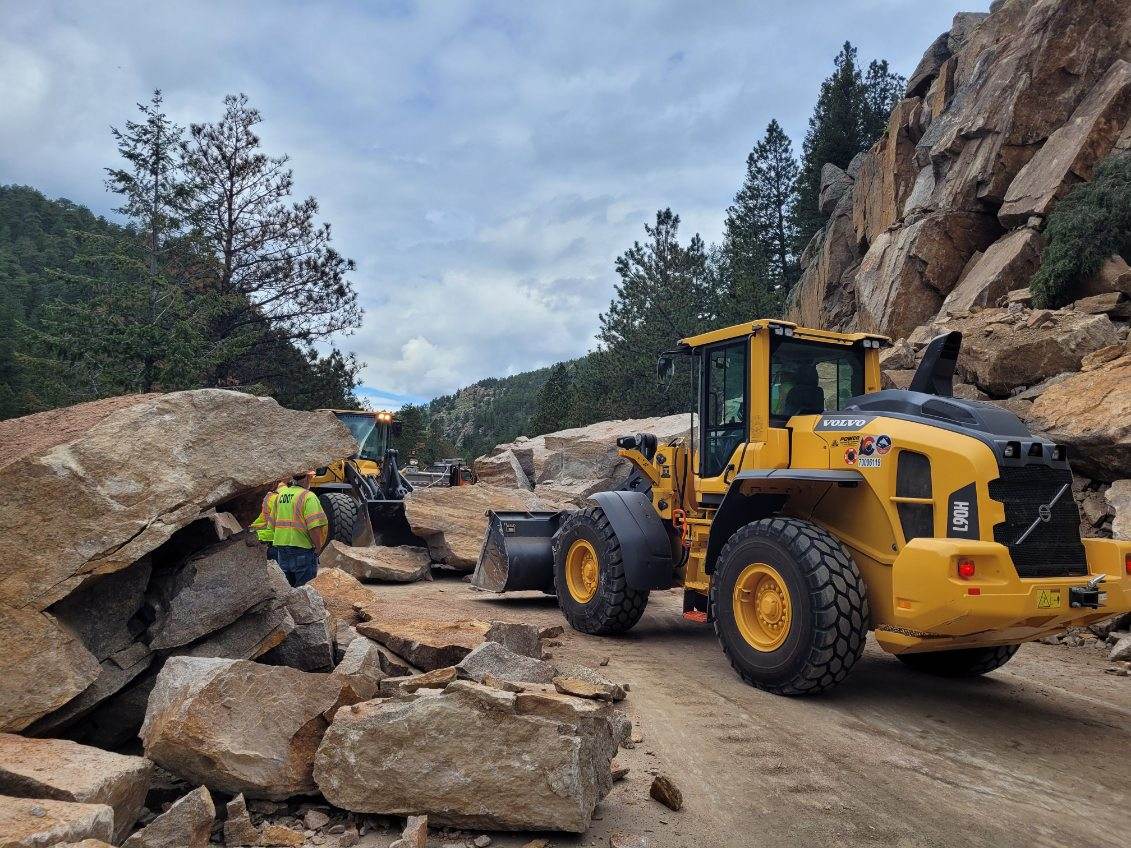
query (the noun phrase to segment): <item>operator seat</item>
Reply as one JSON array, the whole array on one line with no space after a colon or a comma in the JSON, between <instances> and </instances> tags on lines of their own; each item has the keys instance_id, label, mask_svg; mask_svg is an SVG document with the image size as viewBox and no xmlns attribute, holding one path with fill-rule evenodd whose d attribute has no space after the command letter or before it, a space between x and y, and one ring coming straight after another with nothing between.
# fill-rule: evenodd
<instances>
[{"instance_id":1,"label":"operator seat","mask_svg":"<svg viewBox=\"0 0 1131 848\"><path fill-rule=\"evenodd\" d=\"M795 373L795 383L787 395L783 404L783 413L788 417L807 414L819 414L825 412L825 397L823 389L819 386L818 375L815 365L809 363L798 367Z\"/></svg>"}]
</instances>

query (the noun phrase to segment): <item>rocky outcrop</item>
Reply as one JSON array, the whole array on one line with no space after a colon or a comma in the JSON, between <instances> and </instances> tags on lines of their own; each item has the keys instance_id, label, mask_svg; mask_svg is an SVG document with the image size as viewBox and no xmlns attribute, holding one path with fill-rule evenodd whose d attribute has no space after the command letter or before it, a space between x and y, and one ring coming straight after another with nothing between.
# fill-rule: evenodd
<instances>
[{"instance_id":1,"label":"rocky outcrop","mask_svg":"<svg viewBox=\"0 0 1131 848\"><path fill-rule=\"evenodd\" d=\"M107 805L79 803L44 799L17 798L0 795L0 844L5 848L43 848L64 843L76 843L86 840L100 840L108 842L112 839L113 823L113 809Z\"/></svg>"},{"instance_id":2,"label":"rocky outcrop","mask_svg":"<svg viewBox=\"0 0 1131 848\"><path fill-rule=\"evenodd\" d=\"M617 747L610 722L602 709L593 702L529 693L511 693L461 680L441 691L421 690L414 695L366 702L339 712L320 746L315 765L315 778L322 793L333 805L358 812L392 815L426 814L430 822L461 827L496 830L557 830L580 833L588 828L595 806L611 789L610 764Z\"/></svg>"},{"instance_id":3,"label":"rocky outcrop","mask_svg":"<svg viewBox=\"0 0 1131 848\"><path fill-rule=\"evenodd\" d=\"M1034 401L1031 412L1031 423L1053 439L1069 446L1069 454L1074 470L1100 481L1124 480L1131 477L1131 347L1120 345L1097 352L1085 361L1084 370L1050 387Z\"/></svg>"},{"instance_id":4,"label":"rocky outcrop","mask_svg":"<svg viewBox=\"0 0 1131 848\"><path fill-rule=\"evenodd\" d=\"M316 465L355 449L349 433L332 415L295 412L280 408L274 401L230 391L201 390L113 399L0 422L0 441L6 446L0 469L18 463L20 473L8 475L11 504L0 519L0 677L0 730L22 730L58 711L40 730L49 733L76 720L144 676L161 657L154 652L178 650L213 629L231 624L256 602L235 610L261 591L262 580L250 580L225 597L209 579L224 568L216 562L202 562L200 576L182 568L184 558L232 532L229 520L215 513L215 507L301 467ZM236 551L234 539L227 568L254 572L262 553ZM162 616L144 636L137 627L143 606ZM60 504L66 504L66 521L59 520ZM238 584L235 571L225 576Z\"/></svg>"},{"instance_id":5,"label":"rocky outcrop","mask_svg":"<svg viewBox=\"0 0 1131 848\"><path fill-rule=\"evenodd\" d=\"M173 803L167 810L124 842L122 848L204 848L208 845L215 817L215 806L208 789L202 786Z\"/></svg>"},{"instance_id":6,"label":"rocky outcrop","mask_svg":"<svg viewBox=\"0 0 1131 848\"><path fill-rule=\"evenodd\" d=\"M413 533L426 542L431 560L457 570L469 571L474 568L486 534L487 524L484 516L485 510L520 511L561 509L562 503L519 488L507 488L480 482L476 485L426 489L414 492L405 500L405 513Z\"/></svg>"},{"instance_id":7,"label":"rocky outcrop","mask_svg":"<svg viewBox=\"0 0 1131 848\"><path fill-rule=\"evenodd\" d=\"M1026 286L1039 261L1041 246L1037 233L1057 200L1076 183L1090 178L1094 164L1123 143L1131 111L1131 10L1119 0L1078 3L1073 0L1005 0L994 4L991 15L957 14L952 29L936 38L909 79L906 98L895 107L885 134L847 170L853 181L837 202L826 226L801 255L802 275L791 296L789 317L805 325L873 329L900 338L944 308L956 312L994 304L1003 293Z\"/></svg>"},{"instance_id":8,"label":"rocky outcrop","mask_svg":"<svg viewBox=\"0 0 1131 848\"><path fill-rule=\"evenodd\" d=\"M243 661L178 657L169 660L156 680L140 734L147 757L178 776L230 794L244 793L247 797L280 799L314 790L310 769L315 752L335 707L340 703L345 682L332 674L317 674Z\"/></svg>"},{"instance_id":9,"label":"rocky outcrop","mask_svg":"<svg viewBox=\"0 0 1131 848\"><path fill-rule=\"evenodd\" d=\"M149 790L153 767L149 761L141 757L125 756L64 740L31 739L11 734L0 734L0 795L109 805L114 813L114 839L119 842L128 835L137 820Z\"/></svg>"},{"instance_id":10,"label":"rocky outcrop","mask_svg":"<svg viewBox=\"0 0 1131 848\"><path fill-rule=\"evenodd\" d=\"M382 582L412 582L428 578L431 573L431 558L427 549L413 546L390 546L352 547L333 540L320 556L320 565L340 569L360 580Z\"/></svg>"}]
</instances>

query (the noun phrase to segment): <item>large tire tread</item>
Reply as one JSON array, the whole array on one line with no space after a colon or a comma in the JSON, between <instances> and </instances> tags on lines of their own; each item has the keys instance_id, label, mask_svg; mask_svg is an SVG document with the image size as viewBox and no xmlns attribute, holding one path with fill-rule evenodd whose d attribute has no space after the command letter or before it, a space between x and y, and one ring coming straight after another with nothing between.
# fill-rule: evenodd
<instances>
[{"instance_id":1,"label":"large tire tread","mask_svg":"<svg viewBox=\"0 0 1131 848\"><path fill-rule=\"evenodd\" d=\"M596 505L573 513L566 517L553 540L555 592L564 615L573 629L592 635L612 635L625 632L633 627L642 617L648 598L648 592L628 587L620 543L612 526L603 510ZM565 581L565 558L571 544L582 534L595 544L601 569L597 595L584 606L572 599Z\"/></svg>"},{"instance_id":2,"label":"large tire tread","mask_svg":"<svg viewBox=\"0 0 1131 848\"><path fill-rule=\"evenodd\" d=\"M716 634L731 665L743 680L754 687L776 694L793 696L816 694L840 683L862 655L871 623L865 583L855 563L838 540L823 528L803 520L778 516L751 522L740 529L728 540L718 558L710 593L711 617ZM812 637L804 661L791 678L783 682L760 680L736 657L722 631L718 614L720 577L739 547L752 539L760 539L783 546L802 572L811 606Z\"/></svg>"},{"instance_id":3,"label":"large tire tread","mask_svg":"<svg viewBox=\"0 0 1131 848\"><path fill-rule=\"evenodd\" d=\"M897 655L898 659L909 667L921 672L943 677L956 678L980 676L996 670L1008 662L1017 652L1019 645L998 646L905 654Z\"/></svg>"},{"instance_id":4,"label":"large tire tread","mask_svg":"<svg viewBox=\"0 0 1131 848\"><path fill-rule=\"evenodd\" d=\"M327 516L329 524L329 538L352 546L360 505L353 497L343 492L327 492L319 495L319 499Z\"/></svg>"}]
</instances>

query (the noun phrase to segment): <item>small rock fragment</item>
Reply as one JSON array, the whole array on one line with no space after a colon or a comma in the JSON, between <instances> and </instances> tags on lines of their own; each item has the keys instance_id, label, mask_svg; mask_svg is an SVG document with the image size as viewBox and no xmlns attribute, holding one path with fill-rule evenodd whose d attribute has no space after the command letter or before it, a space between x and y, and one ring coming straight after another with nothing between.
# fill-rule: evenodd
<instances>
[{"instance_id":1,"label":"small rock fragment","mask_svg":"<svg viewBox=\"0 0 1131 848\"><path fill-rule=\"evenodd\" d=\"M682 793L672 780L663 773L655 777L650 788L650 796L672 810L677 811L683 807L683 798Z\"/></svg>"},{"instance_id":2,"label":"small rock fragment","mask_svg":"<svg viewBox=\"0 0 1131 848\"><path fill-rule=\"evenodd\" d=\"M381 681L379 692L380 696L389 696L397 694L411 694L420 689L442 689L449 683L455 680L457 676L457 669L453 666L437 669L421 674L402 677L391 677Z\"/></svg>"},{"instance_id":3,"label":"small rock fragment","mask_svg":"<svg viewBox=\"0 0 1131 848\"><path fill-rule=\"evenodd\" d=\"M614 759L610 766L612 777L615 782L623 779L626 777L630 770L627 766L625 766L617 760Z\"/></svg>"},{"instance_id":4,"label":"small rock fragment","mask_svg":"<svg viewBox=\"0 0 1131 848\"><path fill-rule=\"evenodd\" d=\"M481 682L487 686L509 692L518 693L525 691L525 687L519 684L499 677L489 672L484 675Z\"/></svg>"},{"instance_id":5,"label":"small rock fragment","mask_svg":"<svg viewBox=\"0 0 1131 848\"><path fill-rule=\"evenodd\" d=\"M244 796L240 794L226 805L226 819L223 826L224 842L228 848L238 848L257 844L259 832L251 821Z\"/></svg>"},{"instance_id":6,"label":"small rock fragment","mask_svg":"<svg viewBox=\"0 0 1131 848\"><path fill-rule=\"evenodd\" d=\"M611 848L648 848L650 843L645 836L629 835L618 833L614 833L610 838L609 844Z\"/></svg>"},{"instance_id":7,"label":"small rock fragment","mask_svg":"<svg viewBox=\"0 0 1131 848\"><path fill-rule=\"evenodd\" d=\"M603 683L567 676L555 676L552 683L558 691L564 694L593 699L611 701L619 701L625 699L626 693L622 686L608 682Z\"/></svg>"},{"instance_id":8,"label":"small rock fragment","mask_svg":"<svg viewBox=\"0 0 1131 848\"><path fill-rule=\"evenodd\" d=\"M408 816L401 838L392 844L389 848L427 848L428 828L428 821L427 816Z\"/></svg>"},{"instance_id":9,"label":"small rock fragment","mask_svg":"<svg viewBox=\"0 0 1131 848\"><path fill-rule=\"evenodd\" d=\"M1109 655L1108 659L1112 661L1127 660L1131 660L1131 635L1125 635L1116 642Z\"/></svg>"},{"instance_id":10,"label":"small rock fragment","mask_svg":"<svg viewBox=\"0 0 1131 848\"><path fill-rule=\"evenodd\" d=\"M254 844L268 848L298 848L303 845L305 840L302 832L278 824L266 823L261 826L258 841Z\"/></svg>"},{"instance_id":11,"label":"small rock fragment","mask_svg":"<svg viewBox=\"0 0 1131 848\"><path fill-rule=\"evenodd\" d=\"M215 819L215 807L207 788L202 786L177 801L148 825L128 838L123 844L123 848L167 848L174 845L182 848L204 848L208 845Z\"/></svg>"},{"instance_id":12,"label":"small rock fragment","mask_svg":"<svg viewBox=\"0 0 1131 848\"><path fill-rule=\"evenodd\" d=\"M473 844L478 848L486 848L491 845L492 841L490 837L484 834L477 837L473 840Z\"/></svg>"},{"instance_id":13,"label":"small rock fragment","mask_svg":"<svg viewBox=\"0 0 1131 848\"><path fill-rule=\"evenodd\" d=\"M302 818L306 827L311 830L319 830L327 825L331 818L323 811L315 809L309 809Z\"/></svg>"}]
</instances>

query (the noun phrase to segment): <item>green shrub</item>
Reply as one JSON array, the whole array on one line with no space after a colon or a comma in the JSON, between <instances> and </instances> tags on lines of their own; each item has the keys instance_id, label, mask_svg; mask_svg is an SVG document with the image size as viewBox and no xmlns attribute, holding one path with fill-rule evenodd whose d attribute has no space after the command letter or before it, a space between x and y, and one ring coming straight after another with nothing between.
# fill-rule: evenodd
<instances>
[{"instance_id":1,"label":"green shrub","mask_svg":"<svg viewBox=\"0 0 1131 848\"><path fill-rule=\"evenodd\" d=\"M1041 266L1030 282L1034 305L1046 308L1059 307L1071 301L1076 287L1098 271L1104 260L1115 254L1131 255L1131 153L1112 154L1097 167L1093 180L1076 187L1056 205L1046 224L1046 243Z\"/></svg>"}]
</instances>

